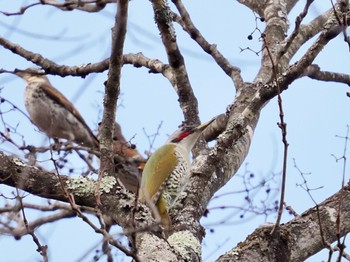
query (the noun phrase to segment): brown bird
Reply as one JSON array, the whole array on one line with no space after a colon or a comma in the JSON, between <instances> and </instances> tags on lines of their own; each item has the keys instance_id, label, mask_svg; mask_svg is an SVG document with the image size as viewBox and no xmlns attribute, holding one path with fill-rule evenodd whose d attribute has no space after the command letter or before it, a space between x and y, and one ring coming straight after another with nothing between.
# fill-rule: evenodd
<instances>
[{"instance_id":1,"label":"brown bird","mask_svg":"<svg viewBox=\"0 0 350 262\"><path fill-rule=\"evenodd\" d=\"M63 138L81 145L98 149L99 147L99 142L80 114L70 101L60 92L52 86L48 79L41 70L34 68L29 68L25 70L16 70L15 74L25 80L27 84L25 91L25 106L33 123L42 131L52 138ZM142 170L146 161L126 140L122 134L120 126L116 122L113 146L114 153L129 161L137 164L139 170ZM139 184L139 178L137 170L135 175L128 175L118 177L118 181L126 188L132 192L136 192Z\"/></svg>"},{"instance_id":2,"label":"brown bird","mask_svg":"<svg viewBox=\"0 0 350 262\"><path fill-rule=\"evenodd\" d=\"M113 138L114 142L113 143L113 147L114 153L122 157L127 159L129 161L134 162L138 164L138 168L142 171L144 166L147 160L143 157L141 155L136 149L134 145L130 144L125 138L122 133L122 131L120 126L116 121L115 123L114 134Z\"/></svg>"},{"instance_id":3,"label":"brown bird","mask_svg":"<svg viewBox=\"0 0 350 262\"><path fill-rule=\"evenodd\" d=\"M136 193L139 185L140 178L140 174L141 174L147 160L136 150L134 145L130 144L125 138L122 133L120 125L116 122L115 122L113 138L113 148L114 154L119 156L128 161L136 164L139 170L139 174L132 172L127 175L123 173L118 176L119 183L132 192Z\"/></svg>"},{"instance_id":4,"label":"brown bird","mask_svg":"<svg viewBox=\"0 0 350 262\"><path fill-rule=\"evenodd\" d=\"M52 86L48 79L41 70L34 68L29 68L25 70L15 70L15 74L25 80L27 85L26 86L24 99L26 108L33 123L50 138L63 138L83 146L97 148L99 147L99 142L80 114L70 101L60 92Z\"/></svg>"}]
</instances>

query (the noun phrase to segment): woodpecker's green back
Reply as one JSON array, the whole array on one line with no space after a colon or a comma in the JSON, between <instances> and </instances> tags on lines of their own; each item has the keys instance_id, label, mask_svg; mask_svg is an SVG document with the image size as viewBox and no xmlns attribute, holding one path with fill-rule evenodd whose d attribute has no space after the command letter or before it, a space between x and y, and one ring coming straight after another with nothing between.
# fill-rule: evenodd
<instances>
[{"instance_id":1,"label":"woodpecker's green back","mask_svg":"<svg viewBox=\"0 0 350 262\"><path fill-rule=\"evenodd\" d=\"M143 171L142 175L139 198L141 202L148 203L146 202L150 201L155 204L159 198L160 190L174 169L177 164L177 157L175 151L176 144L165 144L152 154L148 161L147 161Z\"/></svg>"}]
</instances>

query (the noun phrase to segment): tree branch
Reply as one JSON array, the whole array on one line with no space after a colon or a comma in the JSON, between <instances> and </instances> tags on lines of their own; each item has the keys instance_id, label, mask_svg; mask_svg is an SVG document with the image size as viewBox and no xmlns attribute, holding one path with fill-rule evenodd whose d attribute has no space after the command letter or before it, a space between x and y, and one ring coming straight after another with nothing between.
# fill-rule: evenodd
<instances>
[{"instance_id":1,"label":"tree branch","mask_svg":"<svg viewBox=\"0 0 350 262\"><path fill-rule=\"evenodd\" d=\"M181 109L182 109L186 123L187 124L199 124L200 122L198 114L198 103L192 89L186 69L184 59L178 47L174 28L173 27L171 13L170 9L167 4L165 0L153 0L152 3L153 8L156 22L159 30L161 34L162 41L164 45L168 58L169 64L173 71L175 78L175 83L174 87L178 95Z\"/></svg>"},{"instance_id":2,"label":"tree branch","mask_svg":"<svg viewBox=\"0 0 350 262\"><path fill-rule=\"evenodd\" d=\"M255 1L257 0L238 0L238 2L246 6L254 12L258 13L262 18L263 16L263 11L265 8L268 2L267 0Z\"/></svg>"},{"instance_id":3,"label":"tree branch","mask_svg":"<svg viewBox=\"0 0 350 262\"><path fill-rule=\"evenodd\" d=\"M0 13L5 14L3 15L10 16L21 15L25 13L28 9L38 5L46 5L55 7L63 11L67 11L78 10L93 13L98 12L105 8L105 6L109 3L114 3L117 1L115 0L74 0L66 1L63 3L58 1L52 0L40 0L39 2L28 5L20 8L21 9L17 12L10 12L0 11Z\"/></svg>"},{"instance_id":4,"label":"tree branch","mask_svg":"<svg viewBox=\"0 0 350 262\"><path fill-rule=\"evenodd\" d=\"M181 0L171 0L176 6L179 12L180 12L181 18L175 13L172 14L176 22L178 22L182 27L199 46L207 53L212 56L215 61L222 69L233 81L237 89L241 88L243 84L243 80L241 74L241 72L239 68L231 65L229 61L223 56L214 44L210 44L203 36L193 23L188 12L183 4Z\"/></svg>"},{"instance_id":5,"label":"tree branch","mask_svg":"<svg viewBox=\"0 0 350 262\"><path fill-rule=\"evenodd\" d=\"M31 62L40 66L48 74L63 76L77 76L84 77L91 73L98 73L103 72L109 69L109 65L110 63L108 58L96 63L90 63L86 65L77 66L73 66L59 65L49 59L45 58L39 54L29 51L18 45L0 36L0 45L7 49ZM143 67L148 68L150 73L160 73L164 76L175 86L175 78L171 69L169 65L164 63L157 59L152 59L145 56L141 53L135 54L127 54L123 55L123 64L131 64L138 68L139 67ZM9 72L6 70L0 70L0 73L4 73Z\"/></svg>"},{"instance_id":6,"label":"tree branch","mask_svg":"<svg viewBox=\"0 0 350 262\"><path fill-rule=\"evenodd\" d=\"M342 31L342 27L336 24L334 15L329 20L325 26L325 28L317 39L305 53L302 58L292 65L279 76L278 80L280 88L281 86L281 91L286 90L291 83L296 79L300 77L306 68L311 65L311 64L326 44L337 36ZM277 91L274 84L268 85L263 89L261 89L261 96L265 102L276 96Z\"/></svg>"},{"instance_id":7,"label":"tree branch","mask_svg":"<svg viewBox=\"0 0 350 262\"><path fill-rule=\"evenodd\" d=\"M286 41L285 46L281 49L280 54L282 61L285 60L284 64L285 63L289 63L290 61L301 47L305 43L313 37L324 29L324 25L329 18L333 11L331 9L316 18L306 25L300 25L299 29L293 31L289 38Z\"/></svg>"},{"instance_id":8,"label":"tree branch","mask_svg":"<svg viewBox=\"0 0 350 262\"><path fill-rule=\"evenodd\" d=\"M321 71L321 70L319 66L315 64L313 64L306 68L306 69L303 73L304 76L307 76L313 79L328 82L334 82L346 84L350 86L350 75L346 74L338 73L339 72Z\"/></svg>"},{"instance_id":9,"label":"tree branch","mask_svg":"<svg viewBox=\"0 0 350 262\"><path fill-rule=\"evenodd\" d=\"M104 110L99 132L100 132L100 142L101 162L99 176L99 181L105 174L114 175L114 162L113 143L114 125L116 117L117 100L120 94L120 89L121 71L123 63L123 49L127 30L128 6L128 0L118 0L117 12L115 18L115 25L112 31L112 48L109 63L109 68L108 79L105 85L104 106Z\"/></svg>"},{"instance_id":10,"label":"tree branch","mask_svg":"<svg viewBox=\"0 0 350 262\"><path fill-rule=\"evenodd\" d=\"M320 233L320 226L317 217L318 216L316 208L311 208L300 216L280 226L280 239L275 239L270 236L271 226L262 227L257 229L236 247L228 252L217 260L218 262L225 261L270 261L303 261L314 254L325 248L322 243ZM338 239L336 227L337 209L340 197L343 197L343 203L341 211L342 217L340 235L341 237L347 234L350 230L350 183L344 189L339 191L318 205L321 218L321 224L324 234L325 240L330 243L334 242Z\"/></svg>"}]
</instances>

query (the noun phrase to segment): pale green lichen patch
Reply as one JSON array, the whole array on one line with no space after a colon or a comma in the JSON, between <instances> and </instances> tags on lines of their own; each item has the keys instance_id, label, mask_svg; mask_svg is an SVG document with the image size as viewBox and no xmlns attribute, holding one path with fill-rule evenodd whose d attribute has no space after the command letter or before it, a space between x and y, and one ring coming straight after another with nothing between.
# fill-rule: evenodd
<instances>
[{"instance_id":1,"label":"pale green lichen patch","mask_svg":"<svg viewBox=\"0 0 350 262\"><path fill-rule=\"evenodd\" d=\"M14 156L13 161L17 166L21 166L24 167L27 165L21 161L21 160L16 157L15 158Z\"/></svg>"},{"instance_id":2,"label":"pale green lichen patch","mask_svg":"<svg viewBox=\"0 0 350 262\"><path fill-rule=\"evenodd\" d=\"M169 244L186 260L190 262L194 252L196 256L200 257L201 255L201 244L193 235L190 231L186 230L187 231L183 231L177 232L171 235L168 239Z\"/></svg>"},{"instance_id":3,"label":"pale green lichen patch","mask_svg":"<svg viewBox=\"0 0 350 262\"><path fill-rule=\"evenodd\" d=\"M100 191L105 193L109 193L110 191L116 183L117 182L115 178L115 177L110 176L107 176L103 177L100 183Z\"/></svg>"},{"instance_id":4,"label":"pale green lichen patch","mask_svg":"<svg viewBox=\"0 0 350 262\"><path fill-rule=\"evenodd\" d=\"M85 177L79 177L77 178L71 178L66 181L67 184L69 189L73 191L76 195L83 196L87 194L87 193L94 192L96 188L96 181L89 179ZM101 179L99 187L101 193L109 193L110 191L116 183L117 182L115 178L111 176L106 176Z\"/></svg>"}]
</instances>

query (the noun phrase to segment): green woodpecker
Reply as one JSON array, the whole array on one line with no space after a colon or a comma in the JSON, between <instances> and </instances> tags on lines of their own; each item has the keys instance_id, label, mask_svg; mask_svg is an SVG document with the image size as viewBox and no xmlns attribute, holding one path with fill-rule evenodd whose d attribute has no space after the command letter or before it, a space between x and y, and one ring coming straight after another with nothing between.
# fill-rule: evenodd
<instances>
[{"instance_id":1,"label":"green woodpecker","mask_svg":"<svg viewBox=\"0 0 350 262\"><path fill-rule=\"evenodd\" d=\"M213 120L196 127L182 127L169 137L164 146L162 146L151 155L145 166L143 171L139 193L139 200L144 203L148 204L152 209L153 217L156 217L155 210L161 219L161 223L166 231L169 230L171 223L169 215L169 209L173 207L177 199L183 190L190 177L190 152L199 137L204 130Z\"/></svg>"}]
</instances>

